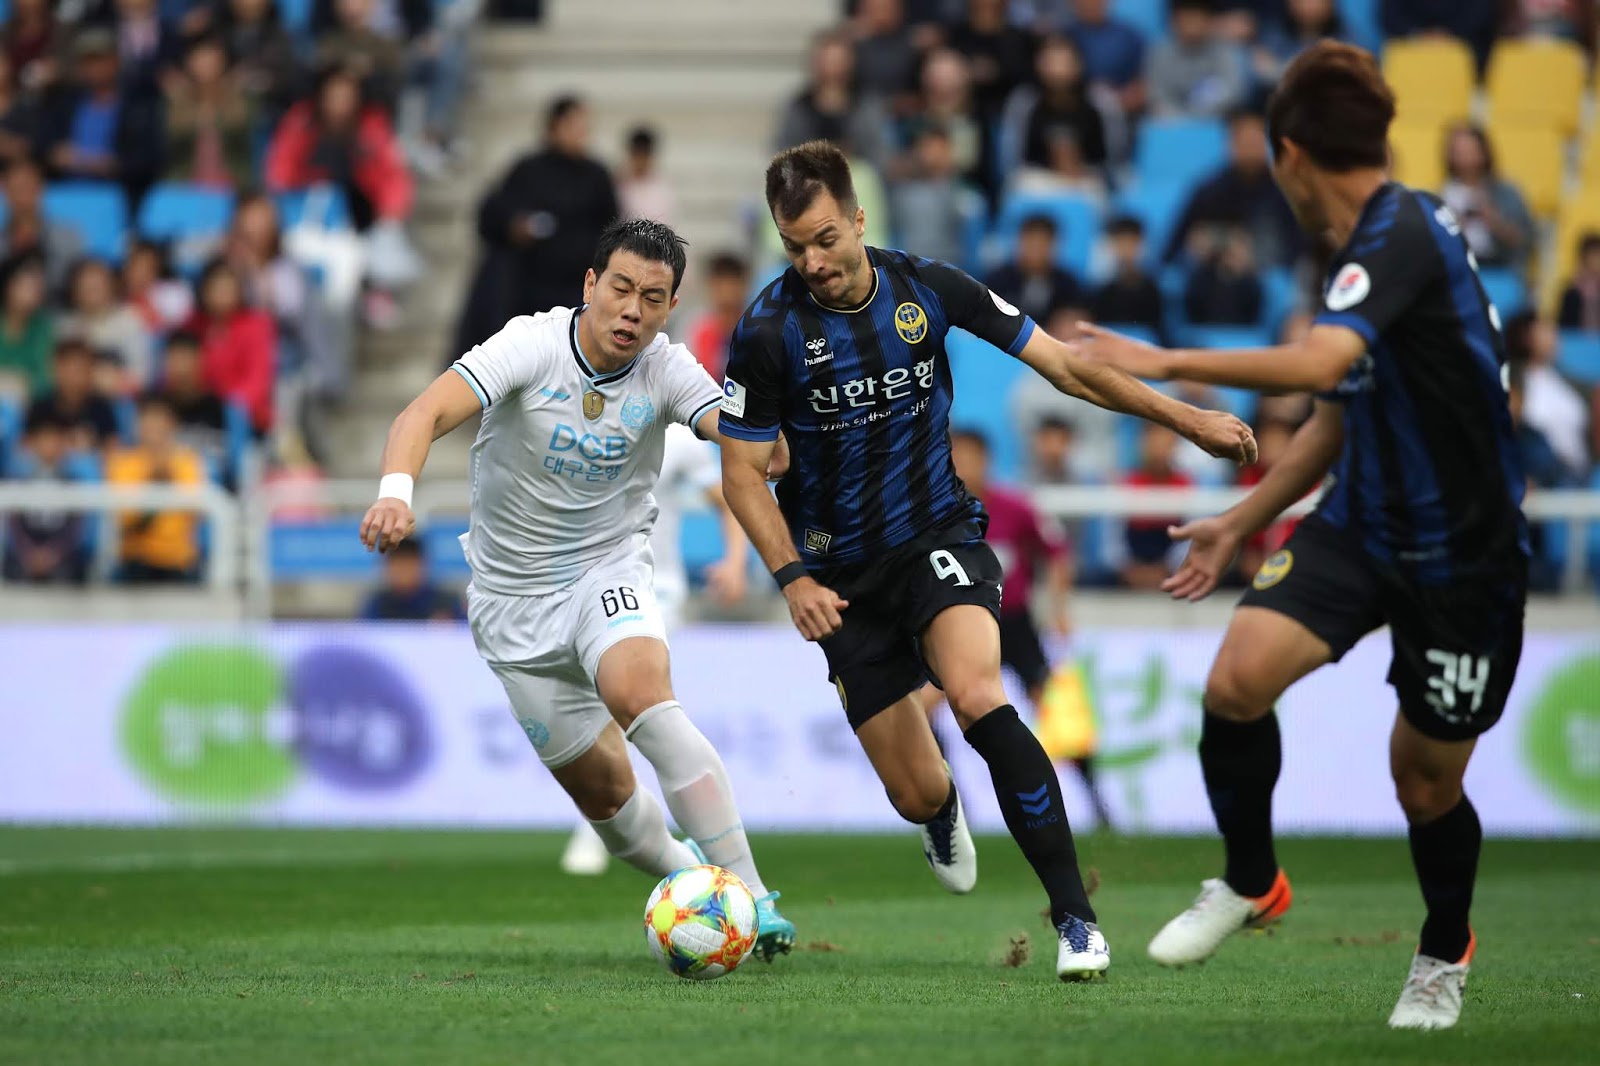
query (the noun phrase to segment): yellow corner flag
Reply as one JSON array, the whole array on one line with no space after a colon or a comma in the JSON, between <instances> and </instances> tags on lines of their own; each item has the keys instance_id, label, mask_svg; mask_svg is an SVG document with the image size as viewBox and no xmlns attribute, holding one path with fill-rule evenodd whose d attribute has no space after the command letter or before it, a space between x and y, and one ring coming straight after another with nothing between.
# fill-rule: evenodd
<instances>
[{"instance_id":1,"label":"yellow corner flag","mask_svg":"<svg viewBox=\"0 0 1600 1066\"><path fill-rule=\"evenodd\" d=\"M1056 668L1045 685L1034 728L1037 736L1052 761L1090 757L1095 754L1097 747L1097 730L1091 687L1082 665L1076 661L1066 661Z\"/></svg>"}]
</instances>

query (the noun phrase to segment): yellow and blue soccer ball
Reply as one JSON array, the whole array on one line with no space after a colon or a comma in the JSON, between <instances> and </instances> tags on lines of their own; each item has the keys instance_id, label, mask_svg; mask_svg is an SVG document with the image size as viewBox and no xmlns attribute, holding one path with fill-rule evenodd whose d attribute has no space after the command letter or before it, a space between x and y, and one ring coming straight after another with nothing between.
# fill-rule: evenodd
<instances>
[{"instance_id":1,"label":"yellow and blue soccer ball","mask_svg":"<svg viewBox=\"0 0 1600 1066\"><path fill-rule=\"evenodd\" d=\"M644 915L645 936L653 954L673 975L692 980L711 980L731 972L748 956L757 938L758 926L755 899L743 880L729 870L710 865L693 865L674 872L661 880L649 898Z\"/></svg>"}]
</instances>

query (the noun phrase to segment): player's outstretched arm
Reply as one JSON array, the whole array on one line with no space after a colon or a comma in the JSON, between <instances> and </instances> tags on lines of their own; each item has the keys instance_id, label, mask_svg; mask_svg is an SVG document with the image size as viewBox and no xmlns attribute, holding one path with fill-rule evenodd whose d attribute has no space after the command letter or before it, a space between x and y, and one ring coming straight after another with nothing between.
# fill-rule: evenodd
<instances>
[{"instance_id":1,"label":"player's outstretched arm","mask_svg":"<svg viewBox=\"0 0 1600 1066\"><path fill-rule=\"evenodd\" d=\"M1248 425L1229 413L1196 408L1156 391L1110 361L1086 359L1079 346L1065 343L1036 328L1017 357L1063 392L1107 409L1130 414L1167 426L1204 449L1209 454L1244 465L1256 461L1256 442Z\"/></svg>"},{"instance_id":2,"label":"player's outstretched arm","mask_svg":"<svg viewBox=\"0 0 1600 1066\"><path fill-rule=\"evenodd\" d=\"M1343 417L1338 404L1319 400L1310 419L1298 430L1282 456L1247 497L1222 514L1168 529L1174 540L1189 541L1190 548L1176 572L1161 585L1175 598L1196 601L1211 593L1248 538L1274 522L1284 510L1310 492L1326 474L1343 444Z\"/></svg>"},{"instance_id":3,"label":"player's outstretched arm","mask_svg":"<svg viewBox=\"0 0 1600 1066\"><path fill-rule=\"evenodd\" d=\"M462 376L448 369L402 411L391 425L381 461L382 476L378 499L366 514L360 527L360 540L369 550L387 551L414 531L415 521L411 506L412 488L424 465L433 441L453 430L482 407L481 401Z\"/></svg>"},{"instance_id":4,"label":"player's outstretched arm","mask_svg":"<svg viewBox=\"0 0 1600 1066\"><path fill-rule=\"evenodd\" d=\"M1301 342L1259 349L1212 350L1160 348L1091 324L1082 323L1076 345L1090 361L1114 367L1141 378L1156 380L1176 379L1264 391L1317 392L1332 390L1367 349L1367 342L1356 331L1343 326L1324 324L1314 326Z\"/></svg>"}]
</instances>

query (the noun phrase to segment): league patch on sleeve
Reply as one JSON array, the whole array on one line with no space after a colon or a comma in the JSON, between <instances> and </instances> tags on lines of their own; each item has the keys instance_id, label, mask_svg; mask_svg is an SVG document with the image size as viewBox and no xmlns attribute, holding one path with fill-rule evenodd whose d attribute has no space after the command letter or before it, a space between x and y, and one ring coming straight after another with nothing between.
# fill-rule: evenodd
<instances>
[{"instance_id":1,"label":"league patch on sleeve","mask_svg":"<svg viewBox=\"0 0 1600 1066\"><path fill-rule=\"evenodd\" d=\"M1003 313L1009 316L1016 317L1020 316L1020 311L1013 305L1005 300L991 289L989 292L990 297L995 306Z\"/></svg>"},{"instance_id":2,"label":"league patch on sleeve","mask_svg":"<svg viewBox=\"0 0 1600 1066\"><path fill-rule=\"evenodd\" d=\"M1351 263L1340 269L1326 296L1326 306L1333 311L1343 311L1360 304L1371 292L1371 279L1366 269L1358 263Z\"/></svg>"},{"instance_id":3,"label":"league patch on sleeve","mask_svg":"<svg viewBox=\"0 0 1600 1066\"><path fill-rule=\"evenodd\" d=\"M745 388L730 378L725 381L723 389L722 411L735 417L743 417L745 413L747 393Z\"/></svg>"}]
</instances>

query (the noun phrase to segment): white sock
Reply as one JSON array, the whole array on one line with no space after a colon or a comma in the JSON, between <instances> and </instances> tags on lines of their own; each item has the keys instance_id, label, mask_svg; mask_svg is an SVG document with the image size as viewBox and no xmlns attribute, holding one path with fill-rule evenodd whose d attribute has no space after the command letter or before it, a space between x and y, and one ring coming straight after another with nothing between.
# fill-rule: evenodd
<instances>
[{"instance_id":1,"label":"white sock","mask_svg":"<svg viewBox=\"0 0 1600 1066\"><path fill-rule=\"evenodd\" d=\"M768 892L760 879L721 758L675 700L651 706L637 717L625 734L654 767L668 807L679 827L699 845L710 863L735 872L758 898Z\"/></svg>"},{"instance_id":2,"label":"white sock","mask_svg":"<svg viewBox=\"0 0 1600 1066\"><path fill-rule=\"evenodd\" d=\"M688 847L668 834L664 813L654 796L644 789L636 786L635 791L612 818L604 820L590 820L590 824L614 857L647 873L662 876L687 866L694 865L697 861Z\"/></svg>"}]
</instances>

